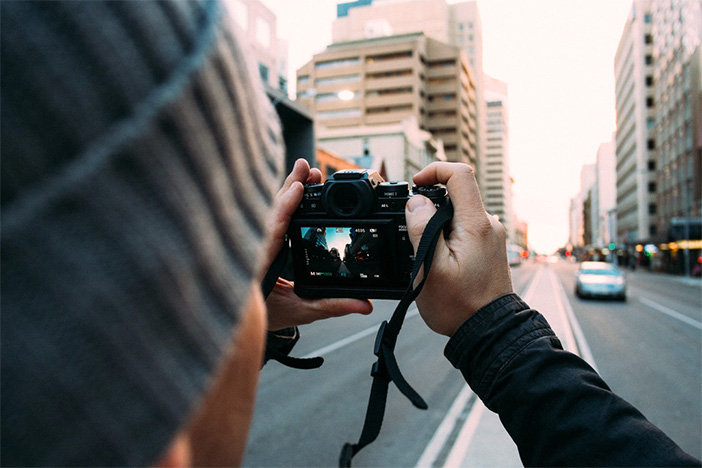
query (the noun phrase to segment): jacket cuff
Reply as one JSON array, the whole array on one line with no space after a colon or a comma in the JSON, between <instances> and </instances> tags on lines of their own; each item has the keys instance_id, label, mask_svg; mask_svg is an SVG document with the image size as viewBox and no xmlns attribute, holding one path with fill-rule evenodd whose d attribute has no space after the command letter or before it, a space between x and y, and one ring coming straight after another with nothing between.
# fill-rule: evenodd
<instances>
[{"instance_id":1,"label":"jacket cuff","mask_svg":"<svg viewBox=\"0 0 702 468\"><path fill-rule=\"evenodd\" d=\"M513 357L532 341L544 336L555 336L545 318L526 304L517 294L511 293L500 297L480 309L459 328L446 345L444 354L454 367L460 370L473 390L482 398L486 395L499 370Z\"/></svg>"},{"instance_id":2,"label":"jacket cuff","mask_svg":"<svg viewBox=\"0 0 702 468\"><path fill-rule=\"evenodd\" d=\"M267 332L266 349L266 356L264 363L269 360L268 351L272 350L285 355L289 355L295 345L300 337L299 329L296 327L290 327L279 330Z\"/></svg>"}]
</instances>

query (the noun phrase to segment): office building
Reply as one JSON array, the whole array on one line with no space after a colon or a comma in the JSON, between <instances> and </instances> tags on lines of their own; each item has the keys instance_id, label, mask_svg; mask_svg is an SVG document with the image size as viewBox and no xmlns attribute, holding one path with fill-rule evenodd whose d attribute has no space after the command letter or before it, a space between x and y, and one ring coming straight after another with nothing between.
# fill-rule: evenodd
<instances>
[{"instance_id":1,"label":"office building","mask_svg":"<svg viewBox=\"0 0 702 468\"><path fill-rule=\"evenodd\" d=\"M430 132L433 137L442 141L446 159L477 165L478 151L477 116L475 82L466 54L461 49L430 38L422 33L413 33L332 44L297 71L298 100L314 111L318 140L324 136L325 141L348 138L351 133L355 133L357 154L350 155L338 147L328 149L344 157L385 156L370 153L371 148L363 143L365 137L369 141L377 135L373 127L407 122L408 140L415 140L411 122L416 122L417 130ZM404 166L396 174L406 175L407 161L392 161L393 167ZM358 133L359 128L367 128L368 134Z\"/></svg>"},{"instance_id":2,"label":"office building","mask_svg":"<svg viewBox=\"0 0 702 468\"><path fill-rule=\"evenodd\" d=\"M477 136L476 157L471 163L476 170L479 183L483 184L481 177L484 172L481 167L484 161L486 131L484 127L486 108L484 99L483 66L482 24L476 0L450 4L443 0L358 0L337 5L337 17L332 26L333 42L345 42L384 36L408 34L422 32L428 37L445 44L456 46L466 53L469 67L472 71L476 92L476 120Z\"/></svg>"},{"instance_id":3,"label":"office building","mask_svg":"<svg viewBox=\"0 0 702 468\"><path fill-rule=\"evenodd\" d=\"M699 263L698 258L702 252L702 33L702 3L698 0L657 0L652 7L653 26L654 96L656 107L655 137L657 157L657 177L655 181L656 195L655 213L652 213L658 246L663 252L659 255L653 255L654 267L688 275Z\"/></svg>"},{"instance_id":4,"label":"office building","mask_svg":"<svg viewBox=\"0 0 702 468\"><path fill-rule=\"evenodd\" d=\"M611 243L616 243L616 146L614 134L611 141L600 144L597 152L596 163L596 178L592 196L592 227L593 233L592 244L601 247L607 246Z\"/></svg>"},{"instance_id":5,"label":"office building","mask_svg":"<svg viewBox=\"0 0 702 468\"><path fill-rule=\"evenodd\" d=\"M700 80L702 56L702 3L697 0L658 0L653 7L653 20L654 98L656 102L656 124L655 137L657 152L657 176L656 185L657 200L654 218L658 233L667 234L672 218L699 217L702 213L702 92Z\"/></svg>"},{"instance_id":6,"label":"office building","mask_svg":"<svg viewBox=\"0 0 702 468\"><path fill-rule=\"evenodd\" d=\"M482 179L483 183L481 189L486 211L499 217L506 230L509 242L515 238L512 187L512 181L509 160L508 94L507 84L501 81L486 75L485 80L485 98L487 109L486 129L487 133Z\"/></svg>"},{"instance_id":7,"label":"office building","mask_svg":"<svg viewBox=\"0 0 702 468\"><path fill-rule=\"evenodd\" d=\"M261 78L271 88L280 90L283 94L287 94L287 41L277 38L277 21L274 13L258 0L228 0L227 8L242 31L244 36L251 45Z\"/></svg>"},{"instance_id":8,"label":"office building","mask_svg":"<svg viewBox=\"0 0 702 468\"><path fill-rule=\"evenodd\" d=\"M634 0L615 55L615 86L617 127L616 134L617 240L631 246L646 241L657 232L653 216L656 212L656 165L655 114L652 19L652 0Z\"/></svg>"},{"instance_id":9,"label":"office building","mask_svg":"<svg viewBox=\"0 0 702 468\"><path fill-rule=\"evenodd\" d=\"M411 181L413 176L424 167L434 161L446 161L442 140L435 139L429 131L421 130L413 116L400 122L381 125L367 125L337 128L319 127L316 135L318 147L330 151L353 164L375 170L386 180L396 180Z\"/></svg>"}]
</instances>

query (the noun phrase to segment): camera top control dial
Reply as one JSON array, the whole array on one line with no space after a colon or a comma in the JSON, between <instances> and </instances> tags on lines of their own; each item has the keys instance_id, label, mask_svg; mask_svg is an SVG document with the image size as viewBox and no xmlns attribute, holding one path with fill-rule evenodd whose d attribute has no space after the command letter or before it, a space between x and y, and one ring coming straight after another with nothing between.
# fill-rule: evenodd
<instances>
[{"instance_id":1,"label":"camera top control dial","mask_svg":"<svg viewBox=\"0 0 702 468\"><path fill-rule=\"evenodd\" d=\"M413 194L423 195L428 198L434 203L437 208L445 204L447 197L447 190L445 186L438 184L440 185L424 186L413 186L412 190Z\"/></svg>"},{"instance_id":2,"label":"camera top control dial","mask_svg":"<svg viewBox=\"0 0 702 468\"><path fill-rule=\"evenodd\" d=\"M409 184L404 181L392 181L390 182L383 182L378 185L377 192L379 197L391 197L395 198L408 197L409 195Z\"/></svg>"}]
</instances>

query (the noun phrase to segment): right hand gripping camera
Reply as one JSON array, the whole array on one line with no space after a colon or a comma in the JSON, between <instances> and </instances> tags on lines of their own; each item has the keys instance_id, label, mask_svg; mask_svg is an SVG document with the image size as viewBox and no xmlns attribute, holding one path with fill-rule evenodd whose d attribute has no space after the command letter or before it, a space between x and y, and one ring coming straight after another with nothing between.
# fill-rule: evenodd
<instances>
[{"instance_id":1,"label":"right hand gripping camera","mask_svg":"<svg viewBox=\"0 0 702 468\"><path fill-rule=\"evenodd\" d=\"M315 298L336 297L399 299L407 289L414 262L414 252L409 239L405 217L405 205L411 196L418 193L427 197L438 207L444 205L448 199L446 188L442 185L414 187L410 193L408 182L385 182L377 172L369 170L343 170L332 174L324 184L310 184L305 186L304 197L291 222L288 234L291 240L296 293L301 297Z\"/></svg>"}]
</instances>

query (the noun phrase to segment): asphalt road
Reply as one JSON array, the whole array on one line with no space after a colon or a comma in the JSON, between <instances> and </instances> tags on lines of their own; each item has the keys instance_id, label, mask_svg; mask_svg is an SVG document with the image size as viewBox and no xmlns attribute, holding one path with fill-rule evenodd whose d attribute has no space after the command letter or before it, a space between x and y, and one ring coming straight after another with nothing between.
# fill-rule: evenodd
<instances>
[{"instance_id":1,"label":"asphalt road","mask_svg":"<svg viewBox=\"0 0 702 468\"><path fill-rule=\"evenodd\" d=\"M575 264L559 263L554 265L526 264L513 269L514 290L522 295L540 269L552 269L564 289L600 372L613 389L636 406L686 450L697 457L702 456L702 329L702 291L699 285L686 285L673 278L636 272L628 274L630 299L626 303L580 300L573 296ZM356 316L324 321L301 327L302 338L292 353L296 356L305 356L321 351L326 363L318 370L293 370L271 361L262 371L255 414L244 461L244 466L336 466L343 442L357 442L362 427L371 381L369 373L373 361L372 348L378 324L390 317L395 305L393 301L374 301L375 311L369 316ZM461 376L442 355L447 339L431 332L412 308L399 337L396 353L402 373L428 403L429 410L419 411L391 385L383 427L378 440L354 457L354 466L415 466L466 385ZM483 436L479 443L499 454L505 437L495 437L493 444ZM469 398L464 412L457 415L456 430L463 424L473 402ZM472 451L470 465L487 466L489 461Z\"/></svg>"},{"instance_id":2,"label":"asphalt road","mask_svg":"<svg viewBox=\"0 0 702 468\"><path fill-rule=\"evenodd\" d=\"M698 458L702 458L702 281L687 283L678 277L627 270L628 299L626 303L611 301L578 299L574 295L574 264L560 263L552 266L565 289L574 312L585 336L600 373L611 388L634 405L651 421L663 430L685 450Z\"/></svg>"}]
</instances>

